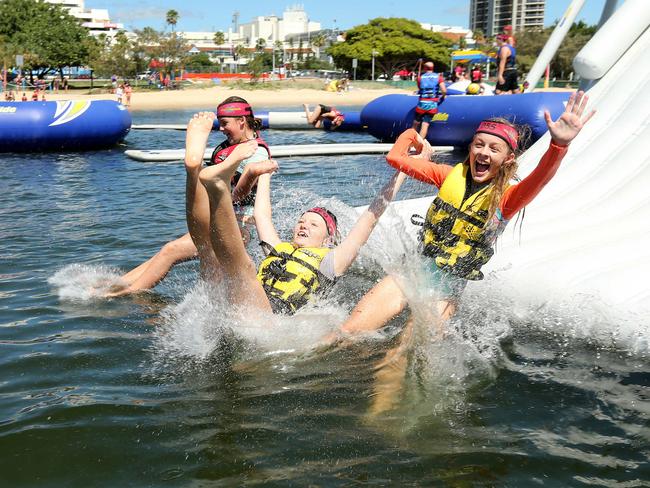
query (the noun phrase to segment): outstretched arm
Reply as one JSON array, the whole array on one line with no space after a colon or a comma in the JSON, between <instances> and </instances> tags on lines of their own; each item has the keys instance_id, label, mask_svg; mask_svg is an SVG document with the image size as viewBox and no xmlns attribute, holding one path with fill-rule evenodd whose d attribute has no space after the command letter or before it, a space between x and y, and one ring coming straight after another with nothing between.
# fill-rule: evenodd
<instances>
[{"instance_id":1,"label":"outstretched arm","mask_svg":"<svg viewBox=\"0 0 650 488\"><path fill-rule=\"evenodd\" d=\"M552 121L549 111L545 111L545 118L552 140L549 148L533 171L518 184L510 187L505 192L500 205L503 218L508 220L535 198L546 184L550 181L557 171L564 156L568 150L568 146L594 114L595 110L590 111L583 119L583 117L589 97L580 91L571 95L564 112L556 122Z\"/></svg>"},{"instance_id":2,"label":"outstretched arm","mask_svg":"<svg viewBox=\"0 0 650 488\"><path fill-rule=\"evenodd\" d=\"M396 172L384 186L380 192L367 209L363 212L346 238L335 248L334 259L334 269L336 276L342 275L351 265L356 258L360 249L367 241L371 233L390 202L394 199L406 176L404 173Z\"/></svg>"},{"instance_id":3,"label":"outstretched arm","mask_svg":"<svg viewBox=\"0 0 650 488\"><path fill-rule=\"evenodd\" d=\"M445 178L451 171L452 167L448 165L431 162L428 157L418 157L409 155L409 150L412 146L419 153L423 153L426 148L427 143L422 138L414 129L409 129L402 133L387 156L386 159L389 165L415 179L440 187Z\"/></svg>"},{"instance_id":4,"label":"outstretched arm","mask_svg":"<svg viewBox=\"0 0 650 488\"><path fill-rule=\"evenodd\" d=\"M272 219L272 213L270 197L270 189L271 173L267 172L258 177L258 186L254 208L255 225L260 240L266 242L272 246L278 245L281 241L273 224ZM275 165L277 170L277 163L272 161Z\"/></svg>"}]
</instances>

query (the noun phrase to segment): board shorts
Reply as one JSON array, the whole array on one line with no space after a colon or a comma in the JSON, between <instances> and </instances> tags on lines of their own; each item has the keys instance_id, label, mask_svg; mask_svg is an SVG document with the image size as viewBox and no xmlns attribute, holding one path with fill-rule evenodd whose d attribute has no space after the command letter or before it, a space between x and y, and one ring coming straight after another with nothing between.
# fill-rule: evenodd
<instances>
[{"instance_id":1,"label":"board shorts","mask_svg":"<svg viewBox=\"0 0 650 488\"><path fill-rule=\"evenodd\" d=\"M438 113L438 102L430 99L420 99L415 109L415 115L414 119L418 122L425 122L430 123L434 115Z\"/></svg>"},{"instance_id":2,"label":"board shorts","mask_svg":"<svg viewBox=\"0 0 650 488\"><path fill-rule=\"evenodd\" d=\"M504 83L502 84L497 83L496 87L495 89L503 92L513 90L519 90L518 79L518 74L516 68L506 68L503 73Z\"/></svg>"},{"instance_id":3,"label":"board shorts","mask_svg":"<svg viewBox=\"0 0 650 488\"><path fill-rule=\"evenodd\" d=\"M442 300L456 302L459 300L467 284L467 280L451 274L440 269L435 263L433 259L423 257L422 276L423 281L422 286L429 289L436 300Z\"/></svg>"}]
</instances>

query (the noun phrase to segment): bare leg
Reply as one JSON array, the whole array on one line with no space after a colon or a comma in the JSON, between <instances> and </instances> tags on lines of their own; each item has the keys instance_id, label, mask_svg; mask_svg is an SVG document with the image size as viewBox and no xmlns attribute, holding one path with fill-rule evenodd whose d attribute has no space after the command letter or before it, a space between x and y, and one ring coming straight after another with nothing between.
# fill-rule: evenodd
<instances>
[{"instance_id":1,"label":"bare leg","mask_svg":"<svg viewBox=\"0 0 650 488\"><path fill-rule=\"evenodd\" d=\"M319 121L321 113L321 109L320 105L316 104L314 111L312 112L309 111L309 106L306 104L304 104L305 110L305 112L307 116L307 120L309 124L314 125Z\"/></svg>"},{"instance_id":2,"label":"bare leg","mask_svg":"<svg viewBox=\"0 0 650 488\"><path fill-rule=\"evenodd\" d=\"M397 315L406 307L407 303L406 299L396 280L390 276L386 276L363 297L352 311L350 316L342 326L341 329L344 333L353 333L374 331L382 327L390 320Z\"/></svg>"},{"instance_id":3,"label":"bare leg","mask_svg":"<svg viewBox=\"0 0 650 488\"><path fill-rule=\"evenodd\" d=\"M389 350L384 358L375 368L375 383L373 387L374 391L370 407L370 415L376 415L394 408L399 399L402 389L408 361L408 353L413 342L413 318L411 317L406 324L402 333L399 344L394 348ZM431 327L433 327L436 338L442 338L444 325L456 311L456 303L451 301L442 300L436 302L432 311Z\"/></svg>"},{"instance_id":4,"label":"bare leg","mask_svg":"<svg viewBox=\"0 0 650 488\"><path fill-rule=\"evenodd\" d=\"M425 139L426 139L427 136L430 123L425 121L423 121L421 125L419 133L422 138Z\"/></svg>"},{"instance_id":5,"label":"bare leg","mask_svg":"<svg viewBox=\"0 0 650 488\"><path fill-rule=\"evenodd\" d=\"M221 164L202 169L200 176L200 181L206 188L210 203L210 237L214 254L219 256L221 264L221 270L228 281L228 290L232 300L236 303L271 313L271 306L261 285L257 279L255 266L246 251L232 205L232 200L230 190L230 181L239 163L237 153L247 151L243 143L235 149L229 158Z\"/></svg>"},{"instance_id":6,"label":"bare leg","mask_svg":"<svg viewBox=\"0 0 650 488\"><path fill-rule=\"evenodd\" d=\"M219 261L213 251L210 242L209 221L210 223L209 200L205 188L199 184L199 175L208 138L211 131L215 114L210 112L202 112L197 114L189 121L187 130L185 162L186 172L186 218L189 232L196 247L200 259L201 273L204 278L214 278L220 267Z\"/></svg>"},{"instance_id":7,"label":"bare leg","mask_svg":"<svg viewBox=\"0 0 650 488\"><path fill-rule=\"evenodd\" d=\"M113 297L125 295L149 289L154 287L162 280L175 264L192 259L197 256L197 250L188 232L185 235L173 241L167 243L151 258L138 266L123 276L122 280L126 282L128 286L120 290L108 294L107 296Z\"/></svg>"}]
</instances>

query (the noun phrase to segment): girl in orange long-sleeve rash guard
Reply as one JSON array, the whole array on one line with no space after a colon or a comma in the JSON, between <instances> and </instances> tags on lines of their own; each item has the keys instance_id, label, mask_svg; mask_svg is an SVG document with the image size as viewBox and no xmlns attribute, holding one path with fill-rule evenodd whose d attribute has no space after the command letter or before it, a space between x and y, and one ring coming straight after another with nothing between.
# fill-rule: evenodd
<instances>
[{"instance_id":1,"label":"girl in orange long-sleeve rash guard","mask_svg":"<svg viewBox=\"0 0 650 488\"><path fill-rule=\"evenodd\" d=\"M483 276L480 269L492 256L494 242L512 217L534 199L555 174L571 142L594 113L582 116L589 99L582 91L571 95L563 114L554 122L547 110L545 118L551 137L550 146L533 172L519 183L511 184L517 168L516 155L519 143L519 133L516 127L504 119L496 118L483 121L477 129L470 146L467 160L454 166L429 162L427 158L409 156L409 150L425 153L431 149L412 128L402 134L386 158L390 165L412 177L436 186L440 189L428 210L420 236L420 248L426 263L426 276L434 293L437 328L455 312L459 298L468 280L480 280ZM387 276L363 297L341 329L346 334L377 330L405 308L407 302L404 294L393 277Z\"/></svg>"}]
</instances>

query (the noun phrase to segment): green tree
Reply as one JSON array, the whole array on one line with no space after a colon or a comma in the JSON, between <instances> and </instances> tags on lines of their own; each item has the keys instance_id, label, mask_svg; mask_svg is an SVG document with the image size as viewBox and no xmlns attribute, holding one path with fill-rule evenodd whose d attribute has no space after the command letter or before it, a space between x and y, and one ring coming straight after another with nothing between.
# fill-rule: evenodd
<instances>
[{"instance_id":1,"label":"green tree","mask_svg":"<svg viewBox=\"0 0 650 488\"><path fill-rule=\"evenodd\" d=\"M311 45L316 48L316 58L320 58L320 50L326 43L326 38L323 34L319 34L317 35L311 39Z\"/></svg>"},{"instance_id":2,"label":"green tree","mask_svg":"<svg viewBox=\"0 0 650 488\"><path fill-rule=\"evenodd\" d=\"M347 67L351 66L351 60L355 58L359 60L358 76L369 76L373 50L378 53L375 58L376 63L384 73L391 74L400 69L413 67L419 58L430 59L442 70L449 66L451 49L451 43L443 38L439 34L423 29L418 22L403 18L376 18L365 24L354 27L346 33L345 41L332 46L327 50L339 67Z\"/></svg>"},{"instance_id":3,"label":"green tree","mask_svg":"<svg viewBox=\"0 0 650 488\"><path fill-rule=\"evenodd\" d=\"M223 32L219 31L217 31L216 33L215 31L213 38L213 42L218 46L224 44L225 40L225 36Z\"/></svg>"},{"instance_id":4,"label":"green tree","mask_svg":"<svg viewBox=\"0 0 650 488\"><path fill-rule=\"evenodd\" d=\"M198 71L202 71L209 70L215 67L215 63L211 60L208 54L201 52L203 53L191 54L185 58L184 63L186 69Z\"/></svg>"},{"instance_id":5,"label":"green tree","mask_svg":"<svg viewBox=\"0 0 650 488\"><path fill-rule=\"evenodd\" d=\"M271 55L268 53L257 52L247 65L247 71L251 76L251 83L257 83L262 73L271 69Z\"/></svg>"},{"instance_id":6,"label":"green tree","mask_svg":"<svg viewBox=\"0 0 650 488\"><path fill-rule=\"evenodd\" d=\"M299 39L298 48L297 59L299 62L303 60L303 42L302 38Z\"/></svg>"},{"instance_id":7,"label":"green tree","mask_svg":"<svg viewBox=\"0 0 650 488\"><path fill-rule=\"evenodd\" d=\"M178 12L175 10L171 9L166 12L166 23L171 26L172 33L175 29L176 25L180 16Z\"/></svg>"},{"instance_id":8,"label":"green tree","mask_svg":"<svg viewBox=\"0 0 650 488\"><path fill-rule=\"evenodd\" d=\"M255 49L258 52L263 52L266 46L266 40L262 38L258 38L256 42Z\"/></svg>"},{"instance_id":9,"label":"green tree","mask_svg":"<svg viewBox=\"0 0 650 488\"><path fill-rule=\"evenodd\" d=\"M133 57L136 64L137 72L142 72L149 68L152 60L159 60L161 51L160 45L162 37L162 33L150 27L146 27L141 30L135 30L136 37L133 43Z\"/></svg>"},{"instance_id":10,"label":"green tree","mask_svg":"<svg viewBox=\"0 0 650 488\"><path fill-rule=\"evenodd\" d=\"M3 0L0 4L0 35L16 54L25 54L25 70L36 70L39 77L54 71L61 72L64 67L84 65L88 59L88 32L61 6L33 0Z\"/></svg>"},{"instance_id":11,"label":"green tree","mask_svg":"<svg viewBox=\"0 0 650 488\"><path fill-rule=\"evenodd\" d=\"M596 31L597 27L588 25L581 21L572 25L564 40L550 63L550 76L562 79L567 79L573 70L572 65L573 60L578 52L591 38ZM552 32L555 26L544 29L527 30L517 33L517 63L520 73L527 73L531 68Z\"/></svg>"}]
</instances>

